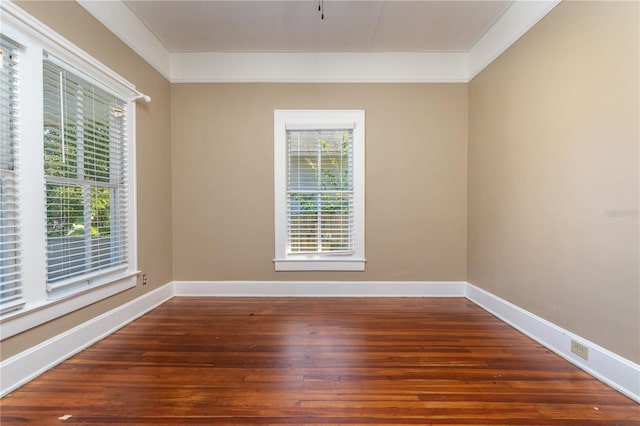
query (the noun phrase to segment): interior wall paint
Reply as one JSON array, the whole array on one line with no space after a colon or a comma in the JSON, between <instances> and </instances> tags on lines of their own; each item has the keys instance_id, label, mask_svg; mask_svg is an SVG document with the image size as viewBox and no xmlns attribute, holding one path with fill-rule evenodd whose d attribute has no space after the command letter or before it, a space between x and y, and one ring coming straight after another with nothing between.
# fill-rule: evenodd
<instances>
[{"instance_id":1,"label":"interior wall paint","mask_svg":"<svg viewBox=\"0 0 640 426\"><path fill-rule=\"evenodd\" d=\"M170 83L76 3L67 1L23 1L16 4L134 84L140 90L153 98L151 104L137 103L137 166L138 258L139 268L148 274L149 284L143 288L140 282L137 287L10 338L3 340L1 358L6 359L104 313L162 285L172 281L171 214L171 170Z\"/></svg>"},{"instance_id":2,"label":"interior wall paint","mask_svg":"<svg viewBox=\"0 0 640 426\"><path fill-rule=\"evenodd\" d=\"M576 334L588 339L636 363L640 362L639 189L639 94L639 2L563 2L469 84L468 281Z\"/></svg>"},{"instance_id":3,"label":"interior wall paint","mask_svg":"<svg viewBox=\"0 0 640 426\"><path fill-rule=\"evenodd\" d=\"M239 84L176 84L172 85L174 275L176 280L189 281L287 280L360 281L465 281L466 272L467 85L463 84ZM365 240L366 272L274 272L274 218L273 125L275 109L364 109L366 116L365 148L366 156L366 231Z\"/></svg>"},{"instance_id":4,"label":"interior wall paint","mask_svg":"<svg viewBox=\"0 0 640 426\"><path fill-rule=\"evenodd\" d=\"M470 85L469 108L469 281L636 362L639 358L638 223L638 3L567 3L561 5ZM18 4L128 79L154 99L150 106L138 105L138 156L139 264L149 275L150 283L2 342L2 360L94 317L172 279L172 238L185 245L184 231L194 232L194 227L174 221L177 230L172 232L171 208L182 215L180 220L193 219L186 209L171 203L171 185L182 193L177 201L188 200L198 188L218 198L192 204L200 226L236 215L244 219L263 213L270 217L244 224L249 231L258 231L255 242L246 232L239 244L229 237L234 232L217 223L207 237L220 232L219 244L200 240L191 260L185 256L173 262L181 271L179 279L252 279L266 271L264 280L307 279L311 280L376 279L465 279L465 222L466 200L459 201L459 187L466 188L466 159L418 136L396 153L373 147L375 168L368 171L368 212L367 254L374 272L346 274L275 274L258 252L272 253L273 245L266 233L273 225L272 178L255 168L220 177L221 172L195 173L191 176L217 177L216 184L240 177L238 188L257 201L270 204L268 209L232 211L230 205L251 206L241 195L213 189L212 180L198 181L189 188L180 187L189 180L171 177L169 83L72 2L22 2ZM262 119L263 103L271 103L270 108L363 107L377 118L378 145L383 138L397 143L392 131L405 122L419 130L451 126L466 133L467 118L457 120L457 109L444 99L466 91L466 85L262 85L255 99L245 93L255 90L249 85L203 85L204 92L220 96L218 100L200 99L200 104L212 110L194 115L198 120L212 121L211 112L223 111L222 117L237 120L248 111L253 120L242 121L238 139L220 117L215 119L227 141L250 143L232 148L220 142L218 155L195 163L209 167L241 161L233 153L246 154L252 163L272 164L272 140L252 142L268 128L271 135L272 115ZM199 145L209 141L200 131L193 140L183 128L174 147L179 156L186 154L180 144ZM181 102L174 105L174 122L198 124L184 112ZM195 85L174 85L174 95L189 96ZM226 265L228 249L247 261ZM212 204L228 202L224 212L212 213ZM408 195L409 191L427 194L428 203ZM408 189L395 191L394 183L409 182ZM297 98L296 92L307 96L322 93L313 104L309 97ZM179 158L180 171L189 170L184 158ZM447 87L456 94L434 96ZM462 206L462 219L455 215L455 204ZM441 163L454 160L448 174ZM419 223L420 234L410 233L409 228ZM392 238L381 230L395 231L401 238ZM435 106L440 98L447 115ZM393 126L384 127L387 113ZM463 251L458 261L450 254ZM242 224L233 217L227 225ZM223 107L232 104L234 115ZM462 224L456 233L451 224ZM347 90L337 95L335 87ZM409 111L403 119L398 111ZM411 175L422 179L411 183ZM401 205L405 214L393 209ZM419 99L429 93L430 101ZM400 136L411 132L401 128ZM197 151L211 153L208 147Z\"/></svg>"}]
</instances>

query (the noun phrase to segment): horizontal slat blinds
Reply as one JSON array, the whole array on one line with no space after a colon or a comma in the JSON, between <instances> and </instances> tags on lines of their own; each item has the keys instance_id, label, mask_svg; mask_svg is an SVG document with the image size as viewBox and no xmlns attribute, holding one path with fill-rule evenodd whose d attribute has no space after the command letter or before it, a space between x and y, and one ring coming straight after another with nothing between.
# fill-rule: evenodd
<instances>
[{"instance_id":1,"label":"horizontal slat blinds","mask_svg":"<svg viewBox=\"0 0 640 426\"><path fill-rule=\"evenodd\" d=\"M322 129L306 130L287 129L286 133L287 137L287 253L292 254L350 254L354 251L353 176L353 129L332 129L324 127Z\"/></svg>"},{"instance_id":2,"label":"horizontal slat blinds","mask_svg":"<svg viewBox=\"0 0 640 426\"><path fill-rule=\"evenodd\" d=\"M59 65L59 61L49 60L45 58L43 65L44 113L44 171L46 183L47 279L49 294L61 293L85 279L98 276L100 271L111 271L115 267L126 267L127 255L127 178L125 102Z\"/></svg>"},{"instance_id":3,"label":"horizontal slat blinds","mask_svg":"<svg viewBox=\"0 0 640 426\"><path fill-rule=\"evenodd\" d=\"M0 231L0 314L18 309L24 305L21 268L22 259L21 250L18 193L18 166L17 162L18 122L18 50L16 45L4 38L0 38L0 48L3 52L0 56Z\"/></svg>"}]
</instances>

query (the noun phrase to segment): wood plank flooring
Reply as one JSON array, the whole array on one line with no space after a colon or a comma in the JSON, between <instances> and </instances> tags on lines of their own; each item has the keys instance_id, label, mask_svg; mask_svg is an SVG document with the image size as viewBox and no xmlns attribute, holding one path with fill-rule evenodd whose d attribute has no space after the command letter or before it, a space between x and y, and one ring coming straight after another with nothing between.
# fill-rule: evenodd
<instances>
[{"instance_id":1,"label":"wood plank flooring","mask_svg":"<svg viewBox=\"0 0 640 426\"><path fill-rule=\"evenodd\" d=\"M18 424L166 425L213 424L264 425L360 425L640 425L640 406L524 336L465 299L377 298L372 299L264 298L175 298L0 400L2 426Z\"/></svg>"}]
</instances>

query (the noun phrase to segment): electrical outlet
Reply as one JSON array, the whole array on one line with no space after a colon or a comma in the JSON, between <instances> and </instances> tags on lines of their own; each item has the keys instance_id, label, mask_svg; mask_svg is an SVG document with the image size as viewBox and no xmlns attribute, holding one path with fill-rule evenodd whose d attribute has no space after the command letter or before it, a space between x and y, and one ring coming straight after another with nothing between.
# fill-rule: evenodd
<instances>
[{"instance_id":1,"label":"electrical outlet","mask_svg":"<svg viewBox=\"0 0 640 426\"><path fill-rule=\"evenodd\" d=\"M143 286L148 284L147 274L145 273L146 274L142 274L142 284Z\"/></svg>"},{"instance_id":2,"label":"electrical outlet","mask_svg":"<svg viewBox=\"0 0 640 426\"><path fill-rule=\"evenodd\" d=\"M589 356L589 348L586 346L574 340L571 340L571 352L577 355L586 360L588 360Z\"/></svg>"}]
</instances>

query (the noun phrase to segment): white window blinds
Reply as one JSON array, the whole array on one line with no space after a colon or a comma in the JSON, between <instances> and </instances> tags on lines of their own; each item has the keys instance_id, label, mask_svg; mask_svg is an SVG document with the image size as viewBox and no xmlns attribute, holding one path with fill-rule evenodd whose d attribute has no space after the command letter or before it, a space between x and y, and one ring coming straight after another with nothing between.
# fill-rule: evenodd
<instances>
[{"instance_id":1,"label":"white window blinds","mask_svg":"<svg viewBox=\"0 0 640 426\"><path fill-rule=\"evenodd\" d=\"M16 45L4 38L0 38L0 198L0 300L0 314L18 309L24 305L22 286L21 261L21 250L18 193L18 166L17 162L18 132L18 50Z\"/></svg>"},{"instance_id":2,"label":"white window blinds","mask_svg":"<svg viewBox=\"0 0 640 426\"><path fill-rule=\"evenodd\" d=\"M286 130L287 146L287 254L351 254L354 250L353 167L353 129L340 128L334 129L327 128L308 130L298 130L294 128Z\"/></svg>"},{"instance_id":3,"label":"white window blinds","mask_svg":"<svg viewBox=\"0 0 640 426\"><path fill-rule=\"evenodd\" d=\"M125 101L104 90L71 71L54 58L46 56L43 63L44 115L44 172L46 184L47 289L50 296L62 294L79 286L86 285L112 271L119 271L127 266L127 177Z\"/></svg>"}]
</instances>

